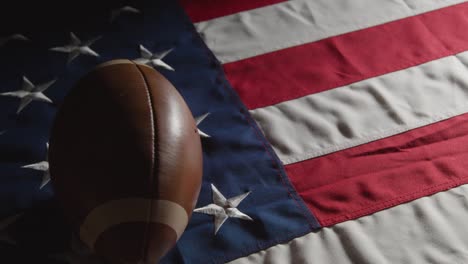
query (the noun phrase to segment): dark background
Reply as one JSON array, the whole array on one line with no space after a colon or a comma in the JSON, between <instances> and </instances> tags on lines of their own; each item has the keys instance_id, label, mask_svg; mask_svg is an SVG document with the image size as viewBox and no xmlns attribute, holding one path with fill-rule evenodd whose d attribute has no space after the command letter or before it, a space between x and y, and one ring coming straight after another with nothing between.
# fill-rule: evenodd
<instances>
[{"instance_id":1,"label":"dark background","mask_svg":"<svg viewBox=\"0 0 468 264\"><path fill-rule=\"evenodd\" d=\"M126 5L137 7L141 5L141 0L132 1L118 0L93 0L60 1L20 0L4 0L0 2L0 37L14 33L18 33L27 34L28 32L55 31L79 31L85 29L92 30L93 26L101 24L95 22L100 22L109 21L110 11L113 9L122 7Z\"/></svg>"}]
</instances>

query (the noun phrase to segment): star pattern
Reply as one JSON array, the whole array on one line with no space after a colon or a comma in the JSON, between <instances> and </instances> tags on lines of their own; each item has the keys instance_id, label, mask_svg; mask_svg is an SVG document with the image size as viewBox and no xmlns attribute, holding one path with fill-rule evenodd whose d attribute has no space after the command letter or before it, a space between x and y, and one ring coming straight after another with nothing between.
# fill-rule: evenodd
<instances>
[{"instance_id":1,"label":"star pattern","mask_svg":"<svg viewBox=\"0 0 468 264\"><path fill-rule=\"evenodd\" d=\"M197 126L197 130L200 136L204 138L208 138L211 136L207 134L198 128L198 125L211 113L207 112L209 113L206 113L200 116L195 118L196 124Z\"/></svg>"},{"instance_id":2,"label":"star pattern","mask_svg":"<svg viewBox=\"0 0 468 264\"><path fill-rule=\"evenodd\" d=\"M41 183L40 188L41 189L46 185L48 184L50 180L50 176L48 158L48 154L45 161L43 161L36 163L23 166L22 167L22 168L31 169L39 171L41 171L44 173L42 179ZM49 145L47 142L47 154L48 152Z\"/></svg>"},{"instance_id":3,"label":"star pattern","mask_svg":"<svg viewBox=\"0 0 468 264\"><path fill-rule=\"evenodd\" d=\"M81 54L86 55L97 57L101 56L96 52L89 47L95 42L101 38L100 36L83 42L72 32L70 34L70 42L68 45L50 48L50 50L59 52L68 53L69 53L67 64L71 63L71 62Z\"/></svg>"},{"instance_id":4,"label":"star pattern","mask_svg":"<svg viewBox=\"0 0 468 264\"><path fill-rule=\"evenodd\" d=\"M194 210L195 212L209 214L215 216L215 235L228 218L239 218L245 220L254 221L249 216L239 211L237 207L251 192L227 199L223 196L213 184L212 186L214 203ZM18 114L24 110L32 101L36 101L48 103L54 103L51 99L43 93L57 81L54 80L36 85L31 82L26 76L22 76L22 85L19 90L0 93L0 96L6 96L19 98L20 102L16 113ZM76 35L70 31L70 40L67 45L59 46L53 44L46 46L45 50L64 53L68 53L67 64L69 64L81 55L100 57L100 54L91 48L93 44L101 38L100 36L89 40L83 41ZM79 241L78 237L74 237L66 252L48 257L57 258L57 260L62 260L72 263L102 263ZM176 71L173 67L163 61L174 49L173 48L160 52L154 53L137 42L133 47L139 45L140 57L133 61L153 67L157 67L172 71ZM17 225L11 226L24 214L19 214L4 219L0 219L0 241L14 245L15 243L8 233L13 234L12 227L17 228ZM50 173L49 169L48 154L44 160L34 163L25 165L18 169L27 169L39 171L42 177L39 189L43 189L50 181ZM141 11L131 6L125 6L118 9L115 9L110 12L110 23L114 22L120 16L130 14L141 14ZM30 39L21 34L14 34L0 39L0 48L4 45L11 41L30 41ZM197 131L201 137L208 138L211 136L197 128L211 113L206 113L196 118ZM59 72L54 68L55 75L56 73L61 80L64 73L64 80L71 71L66 68L64 72ZM104 56L99 59L94 60L90 65L102 61L102 58L112 58L102 51ZM42 76L47 73L41 69L36 73ZM34 216L25 213L25 219L28 218L34 219ZM8 130L0 130L0 135L4 134ZM52 52L47 52L48 57L55 54ZM56 232L52 230L45 230L48 232ZM42 194L51 195L43 191ZM60 99L53 97L54 101ZM41 43L40 38L36 43ZM49 147L47 142L47 154ZM32 71L35 69L30 70L26 69L25 71ZM62 66L66 66L64 61ZM57 44L66 44L64 43L54 43ZM135 56L128 58L133 59ZM81 36L80 32L76 32ZM8 133L12 133L9 129Z\"/></svg>"},{"instance_id":5,"label":"star pattern","mask_svg":"<svg viewBox=\"0 0 468 264\"><path fill-rule=\"evenodd\" d=\"M0 47L4 45L8 42L12 40L28 41L29 39L25 36L21 34L13 34L6 37L0 38Z\"/></svg>"},{"instance_id":6,"label":"star pattern","mask_svg":"<svg viewBox=\"0 0 468 264\"><path fill-rule=\"evenodd\" d=\"M111 23L119 16L124 13L129 13L140 14L141 12L141 11L133 7L129 6L125 6L123 7L111 10L110 21Z\"/></svg>"},{"instance_id":7,"label":"star pattern","mask_svg":"<svg viewBox=\"0 0 468 264\"><path fill-rule=\"evenodd\" d=\"M224 196L212 183L211 185L213 196L213 203L203 207L195 209L194 212L208 214L214 216L214 223L215 229L214 234L216 235L222 226L228 218L237 218L250 221L254 221L251 217L243 213L236 208L251 192L250 191L246 193L227 199Z\"/></svg>"},{"instance_id":8,"label":"star pattern","mask_svg":"<svg viewBox=\"0 0 468 264\"><path fill-rule=\"evenodd\" d=\"M139 46L140 50L140 54L141 58L138 58L134 60L134 62L147 65L153 67L160 67L168 70L175 71L173 68L162 60L164 58L173 50L172 48L168 50L164 51L160 53L153 53L146 48L142 45L140 44Z\"/></svg>"},{"instance_id":9,"label":"star pattern","mask_svg":"<svg viewBox=\"0 0 468 264\"><path fill-rule=\"evenodd\" d=\"M0 96L7 96L16 97L21 99L20 104L18 108L16 113L18 114L28 105L33 101L39 101L48 103L52 103L52 100L42 93L57 81L53 80L36 86L25 76L23 76L23 83L21 89L17 91L11 92L0 93Z\"/></svg>"}]
</instances>

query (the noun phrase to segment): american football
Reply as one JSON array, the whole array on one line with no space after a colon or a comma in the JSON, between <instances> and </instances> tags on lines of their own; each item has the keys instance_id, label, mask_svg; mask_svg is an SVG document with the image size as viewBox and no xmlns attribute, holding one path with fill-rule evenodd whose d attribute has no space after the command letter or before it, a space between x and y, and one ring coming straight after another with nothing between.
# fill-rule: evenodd
<instances>
[{"instance_id":1,"label":"american football","mask_svg":"<svg viewBox=\"0 0 468 264\"><path fill-rule=\"evenodd\" d=\"M51 132L49 158L51 178L54 189L72 226L81 239L90 249L110 263L155 263L172 248L185 229L198 197L202 175L202 153L200 139L193 116L182 97L171 83L153 68L126 60L113 60L99 66L82 78L66 97L58 112Z\"/></svg>"}]
</instances>

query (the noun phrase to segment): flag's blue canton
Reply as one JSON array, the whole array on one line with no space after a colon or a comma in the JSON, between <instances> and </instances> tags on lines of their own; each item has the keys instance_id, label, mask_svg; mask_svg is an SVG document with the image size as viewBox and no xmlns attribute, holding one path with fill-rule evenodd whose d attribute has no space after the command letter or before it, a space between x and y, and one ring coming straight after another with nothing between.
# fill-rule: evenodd
<instances>
[{"instance_id":1,"label":"flag's blue canton","mask_svg":"<svg viewBox=\"0 0 468 264\"><path fill-rule=\"evenodd\" d=\"M7 130L0 138L0 217L26 212L10 228L8 233L17 243L16 247L0 241L0 255L31 263L47 260L51 263L59 263L56 256L68 246L70 235L54 199L50 184L41 189L42 172L20 167L42 161L46 158L46 144L57 107L73 84L96 65L107 60L119 58L135 59L140 57L139 50L140 43L153 52L175 49L163 59L176 71L160 70L179 90L195 116L211 113L200 125L200 129L212 137L202 139L204 156L204 174L203 183L197 208L213 203L211 185L213 184L228 198L251 191L250 195L238 206L239 210L251 217L253 222L230 217L215 236L213 216L197 213L193 214L188 227L175 248L162 261L168 263L194 263L225 262L291 239L320 227L291 186L279 161L224 76L222 68L200 38L181 8L173 1L148 1L147 5L136 6L143 14L118 18L116 22L110 25L106 14L95 23L102 23L91 29L79 30L71 29L83 41L99 36L103 36L91 46L101 57L81 55L66 66L68 54L55 52L47 49L69 43L69 32L24 33L31 41L10 42L0 48L0 93L18 90L21 86L21 79L24 74L36 85L57 78L57 82L44 92L55 104L33 101L19 115L15 115L20 99L11 97L0 97L0 131Z\"/></svg>"}]
</instances>

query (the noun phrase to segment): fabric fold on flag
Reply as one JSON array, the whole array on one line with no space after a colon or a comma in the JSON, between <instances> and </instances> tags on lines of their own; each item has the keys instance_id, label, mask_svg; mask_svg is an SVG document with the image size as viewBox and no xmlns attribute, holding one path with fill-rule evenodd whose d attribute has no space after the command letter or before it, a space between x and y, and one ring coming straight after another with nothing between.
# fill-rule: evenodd
<instances>
[{"instance_id":1,"label":"fabric fold on flag","mask_svg":"<svg viewBox=\"0 0 468 264\"><path fill-rule=\"evenodd\" d=\"M463 2L462 0L415 0L393 1L357 0L351 2L343 1L317 0L294 0L280 3L196 23L195 26L210 49L221 63L228 63L280 50L359 30L427 12ZM191 15L192 5L185 7ZM198 22L198 16L192 16ZM224 12L219 12L221 17ZM199 1L191 1L198 4Z\"/></svg>"},{"instance_id":2,"label":"fabric fold on flag","mask_svg":"<svg viewBox=\"0 0 468 264\"><path fill-rule=\"evenodd\" d=\"M463 52L454 56L446 57L413 67L390 73L326 91L287 101L271 106L250 110L251 114L260 126L264 134L274 148L276 153L285 165L305 160L367 143L450 118L468 112L468 52Z\"/></svg>"},{"instance_id":3,"label":"fabric fold on flag","mask_svg":"<svg viewBox=\"0 0 468 264\"><path fill-rule=\"evenodd\" d=\"M222 65L229 81L249 109L255 109L302 97L314 93L320 92L421 64L437 59L459 53L468 49L468 34L462 34L460 28L468 28L468 22L465 18L468 7L468 3L463 3L395 21L321 40Z\"/></svg>"},{"instance_id":4,"label":"fabric fold on flag","mask_svg":"<svg viewBox=\"0 0 468 264\"><path fill-rule=\"evenodd\" d=\"M344 221L361 217L466 183L468 179L462 174L463 147L465 128L463 123L467 115L467 65L468 36L462 29L468 27L465 13L468 9L467 1L377 1L361 0L350 3L343 1L317 1L299 0L279 3L196 23L196 28L216 57L222 64L227 77L281 160L296 190L323 226L332 226Z\"/></svg>"},{"instance_id":5,"label":"fabric fold on flag","mask_svg":"<svg viewBox=\"0 0 468 264\"><path fill-rule=\"evenodd\" d=\"M204 174L200 195L187 227L175 246L160 263L286 263L467 263L468 232L465 227L468 210L468 127L468 0L295 0L179 1L161 1L140 1L138 5L110 8L78 8L77 16L87 20L45 23L55 30L15 32L0 38L0 110L0 174L1 218L6 220L0 227L0 253L20 262L60 262L58 254L71 261L100 263L94 256L84 254L71 245L72 232L63 216L50 184L41 181L49 172L27 168L45 162L50 129L58 106L73 85L98 64L115 59L144 60L163 74L182 95L197 121L202 141ZM19 114L22 75L37 84L57 80L44 94L51 102L31 102ZM100 39L91 45L94 56L79 56L67 64L67 54L51 52L50 48L89 50L88 42L69 46L69 35L85 40ZM49 243L39 243L45 236Z\"/></svg>"},{"instance_id":6,"label":"fabric fold on flag","mask_svg":"<svg viewBox=\"0 0 468 264\"><path fill-rule=\"evenodd\" d=\"M462 184L468 183L468 177L466 170L468 163L468 113L453 118L416 129L397 135L313 159L288 165L285 168L296 189L319 221L322 226L330 226L348 220L353 219L406 202L452 188Z\"/></svg>"},{"instance_id":7,"label":"fabric fold on flag","mask_svg":"<svg viewBox=\"0 0 468 264\"><path fill-rule=\"evenodd\" d=\"M468 230L465 225L468 217L468 184L456 188L404 204L351 221L341 223L329 228L324 228L320 230L295 239L287 243L277 245L263 251L229 262L231 264L268 263L274 264L291 263L350 264L357 263L377 263L382 264L405 263L465 263L467 259L466 252L466 245L468 245Z\"/></svg>"}]
</instances>

